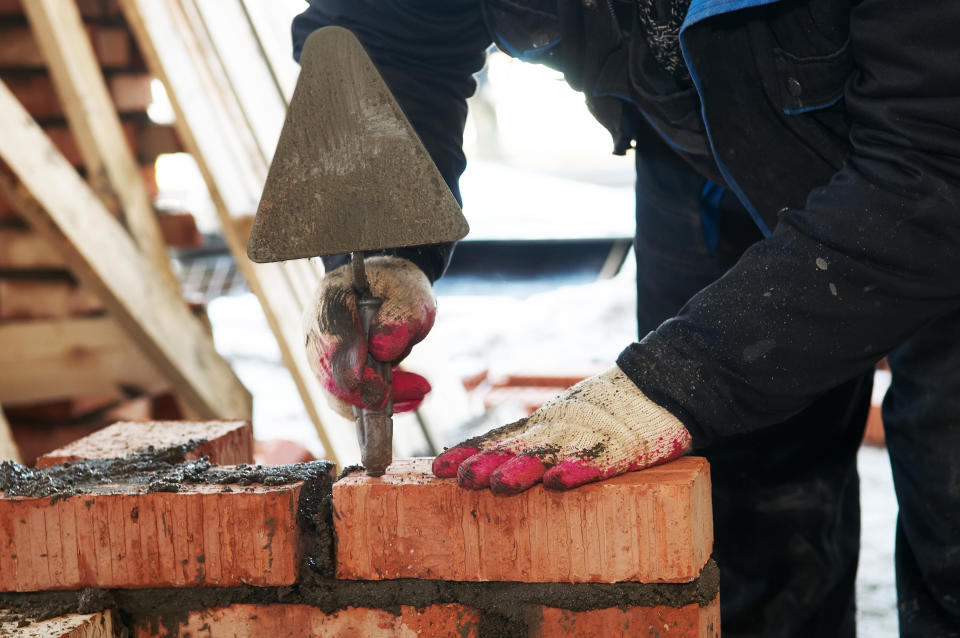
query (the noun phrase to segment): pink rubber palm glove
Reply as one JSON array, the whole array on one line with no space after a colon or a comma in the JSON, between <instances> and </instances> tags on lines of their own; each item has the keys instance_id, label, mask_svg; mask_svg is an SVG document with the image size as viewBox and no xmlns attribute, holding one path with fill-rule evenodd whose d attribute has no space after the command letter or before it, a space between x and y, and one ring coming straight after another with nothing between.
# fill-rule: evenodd
<instances>
[{"instance_id":1,"label":"pink rubber palm glove","mask_svg":"<svg viewBox=\"0 0 960 638\"><path fill-rule=\"evenodd\" d=\"M606 372L587 379L567 390L528 417L464 442L443 452L433 462L433 473L440 478L457 477L461 486L474 489L490 488L495 493L510 494L521 492L542 481L547 488L566 489L668 461L685 454L691 447L691 436L681 422L672 414L646 397L638 387L618 368L614 367Z\"/></svg>"},{"instance_id":2,"label":"pink rubber palm glove","mask_svg":"<svg viewBox=\"0 0 960 638\"><path fill-rule=\"evenodd\" d=\"M389 396L386 381L367 364L368 351L374 359L395 365L408 355L414 345L420 342L432 328L436 313L436 303L429 280L417 266L405 259L389 256L366 258L365 265L372 294L383 300L382 306L371 323L369 340L364 338L348 264L326 274L317 291L314 302L303 315L308 361L326 393L329 402L334 409L347 418L353 419L352 405L376 410L383 408ZM401 412L416 409L430 390L429 382L418 374L394 369L392 381L394 412Z\"/></svg>"}]
</instances>

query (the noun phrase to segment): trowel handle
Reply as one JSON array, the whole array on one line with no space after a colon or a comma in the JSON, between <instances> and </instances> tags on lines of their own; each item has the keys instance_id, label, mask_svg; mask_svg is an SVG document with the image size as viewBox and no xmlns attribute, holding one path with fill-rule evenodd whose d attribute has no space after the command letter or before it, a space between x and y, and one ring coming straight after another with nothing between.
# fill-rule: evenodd
<instances>
[{"instance_id":1,"label":"trowel handle","mask_svg":"<svg viewBox=\"0 0 960 638\"><path fill-rule=\"evenodd\" d=\"M361 454L361 461L368 475L373 476L381 476L392 461L393 406L392 385L392 369L390 364L375 360L368 352L367 364L385 380L389 400L381 411L354 407ZM365 339L369 339L370 326L379 309L382 304L382 300L371 295L362 262L362 255L353 254L355 286L357 290L357 308Z\"/></svg>"}]
</instances>

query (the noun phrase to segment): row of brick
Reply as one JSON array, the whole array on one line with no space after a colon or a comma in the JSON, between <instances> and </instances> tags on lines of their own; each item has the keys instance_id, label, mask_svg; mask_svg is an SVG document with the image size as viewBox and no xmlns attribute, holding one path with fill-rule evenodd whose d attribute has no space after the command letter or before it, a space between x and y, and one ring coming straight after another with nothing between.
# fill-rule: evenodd
<instances>
[{"instance_id":1,"label":"row of brick","mask_svg":"<svg viewBox=\"0 0 960 638\"><path fill-rule=\"evenodd\" d=\"M697 579L709 555L711 540L708 467L702 459L689 458L566 493L552 493L540 488L509 498L462 490L452 481L429 477L425 460L400 461L381 479L353 473L334 484L332 517L337 539L336 577L364 581L404 578L458 581L573 582L688 582ZM95 486L68 498L18 498L0 493L0 538L9 539L0 549L0 590L40 592L59 589L224 586L286 586L299 582L306 544L317 544L316 529L306 529L300 512L307 483L179 486L179 492L147 491L142 483ZM135 620L134 635L259 635L370 636L475 636L488 615L459 603L385 609L352 607L329 613L308 604L236 604L175 614L177 619L147 615ZM575 611L525 603L510 636L719 636L719 613L717 600L703 606L633 606ZM151 444L162 447L188 444L185 456L233 462L249 458L252 442L250 425L242 422L121 423L46 456L40 463L121 455ZM316 511L323 499L314 493L309 504Z\"/></svg>"},{"instance_id":2,"label":"row of brick","mask_svg":"<svg viewBox=\"0 0 960 638\"><path fill-rule=\"evenodd\" d=\"M347 579L371 580L407 578L474 581L569 582L688 582L697 578L712 550L708 467L703 459L691 457L561 494L538 487L510 499L458 488L454 480L431 477L426 459L397 461L383 478L372 478L356 472L333 485L333 518L337 542L337 577ZM86 587L147 587L188 585L293 584L297 578L300 538L297 509L302 482L287 485L235 487L184 484L179 493L146 492L141 484L104 485L65 499L0 497L0 523L7 544L0 553L0 591L30 591ZM121 456L151 444L164 447L201 439L191 456L209 455L215 462L241 463L252 459L252 432L244 422L120 423L40 459L40 466L67 460Z\"/></svg>"},{"instance_id":3,"label":"row of brick","mask_svg":"<svg viewBox=\"0 0 960 638\"><path fill-rule=\"evenodd\" d=\"M173 636L231 636L238 638L292 635L322 638L406 638L412 636L428 636L432 638L476 638L481 635L482 616L479 611L457 604L432 605L421 608L401 606L398 613L376 608L352 607L328 614L312 606L287 604L271 605L239 604L186 613L186 618L171 622L155 617L134 617L132 635L136 638L161 638ZM680 608L656 607L605 608L578 612L549 607L529 607L524 610L522 633L515 638L624 638L651 637L716 638L720 636L718 600L704 607L692 604ZM19 621L0 622L0 635L21 638L36 636L64 638L112 638L116 624L111 611L92 614L71 614L63 617L23 624Z\"/></svg>"}]
</instances>

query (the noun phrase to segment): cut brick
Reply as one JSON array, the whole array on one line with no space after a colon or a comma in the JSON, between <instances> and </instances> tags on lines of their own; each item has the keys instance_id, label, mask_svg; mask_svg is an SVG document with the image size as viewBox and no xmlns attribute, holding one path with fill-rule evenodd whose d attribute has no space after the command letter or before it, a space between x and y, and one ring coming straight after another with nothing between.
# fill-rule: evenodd
<instances>
[{"instance_id":1,"label":"cut brick","mask_svg":"<svg viewBox=\"0 0 960 638\"><path fill-rule=\"evenodd\" d=\"M719 598L715 598L711 603L703 607L694 603L678 608L663 606L651 607L605 608L579 612L547 607L530 607L525 610L525 619L530 629L528 638L676 638L720 638L720 615Z\"/></svg>"},{"instance_id":2,"label":"cut brick","mask_svg":"<svg viewBox=\"0 0 960 638\"><path fill-rule=\"evenodd\" d=\"M31 621L22 626L19 620L0 621L0 636L12 638L115 638L114 627L112 613L108 610L103 612L88 614L72 614L41 621ZM4 615L0 609L0 616Z\"/></svg>"},{"instance_id":3,"label":"cut brick","mask_svg":"<svg viewBox=\"0 0 960 638\"><path fill-rule=\"evenodd\" d=\"M279 439L271 439L264 441L257 440L254 444L254 455L256 464L269 465L283 465L310 462L318 459L303 445L294 441Z\"/></svg>"},{"instance_id":4,"label":"cut brick","mask_svg":"<svg viewBox=\"0 0 960 638\"><path fill-rule=\"evenodd\" d=\"M179 248L198 247L204 243L204 238L197 226L195 218L192 213L186 212L161 211L156 215L164 241L166 245ZM152 182L156 184L155 175Z\"/></svg>"},{"instance_id":5,"label":"cut brick","mask_svg":"<svg viewBox=\"0 0 960 638\"><path fill-rule=\"evenodd\" d=\"M192 440L198 444L185 455L187 460L209 456L212 463L220 465L233 465L253 462L253 441L251 424L247 421L147 421L143 422L119 422L42 456L37 462L37 466L46 466L71 460L122 457L151 446L159 449L176 445L186 444Z\"/></svg>"},{"instance_id":6,"label":"cut brick","mask_svg":"<svg viewBox=\"0 0 960 638\"><path fill-rule=\"evenodd\" d=\"M0 548L0 591L35 591L89 588L126 588L253 585L274 586L294 584L300 567L302 535L297 523L298 502L304 481L278 486L248 485L183 485L180 492L147 492L144 485L108 485L91 488L87 493L57 500L49 498L11 498L0 492Z\"/></svg>"},{"instance_id":7,"label":"cut brick","mask_svg":"<svg viewBox=\"0 0 960 638\"><path fill-rule=\"evenodd\" d=\"M401 606L399 615L380 609L351 607L329 614L308 605L260 605L238 604L227 607L190 611L186 619L173 627L164 626L161 618L141 618L135 623L134 636L140 638L179 636L231 636L235 638L258 638L264 636L310 636L316 638L406 638L418 636L434 638L470 638L478 636L479 613L474 610L457 604L434 605L419 609L409 606Z\"/></svg>"},{"instance_id":8,"label":"cut brick","mask_svg":"<svg viewBox=\"0 0 960 638\"><path fill-rule=\"evenodd\" d=\"M409 578L467 581L578 582L690 582L698 577L712 550L712 516L708 463L701 457L685 457L670 463L564 492L550 491L539 485L519 495L502 497L485 490L473 491L458 487L455 480L432 477L429 459L397 460L380 479L355 472L333 485L334 518L337 540L337 574L339 578L371 580Z\"/></svg>"},{"instance_id":9,"label":"cut brick","mask_svg":"<svg viewBox=\"0 0 960 638\"><path fill-rule=\"evenodd\" d=\"M483 403L486 410L491 410L501 405L511 405L516 406L530 414L537 410L545 403L556 397L566 389L565 387L552 387L533 386L529 387L494 387L483 396Z\"/></svg>"}]
</instances>

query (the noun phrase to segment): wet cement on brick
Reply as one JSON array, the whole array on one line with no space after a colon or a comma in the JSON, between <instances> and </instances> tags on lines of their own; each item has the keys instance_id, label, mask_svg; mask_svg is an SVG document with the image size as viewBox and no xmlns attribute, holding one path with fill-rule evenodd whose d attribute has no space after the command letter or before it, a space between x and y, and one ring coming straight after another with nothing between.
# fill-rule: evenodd
<instances>
[{"instance_id":1,"label":"wet cement on brick","mask_svg":"<svg viewBox=\"0 0 960 638\"><path fill-rule=\"evenodd\" d=\"M197 460L185 461L186 454L207 442L203 440L192 440L185 443L159 449L151 447L125 457L73 461L39 468L30 468L11 461L0 462L0 489L7 497L24 498L50 498L51 502L88 492L93 487L111 484L120 484L142 486L149 492L177 492L185 485L207 484L280 486L300 481L312 481L322 476L329 491L331 482L329 475L333 467L332 463L321 461L291 465L267 466L242 464L226 467L213 465L207 456Z\"/></svg>"},{"instance_id":2,"label":"wet cement on brick","mask_svg":"<svg viewBox=\"0 0 960 638\"><path fill-rule=\"evenodd\" d=\"M480 610L479 635L483 638L503 638L527 634L529 614L524 613L528 605L556 607L576 612L611 607L708 605L719 591L719 570L711 559L694 582L681 584L605 583L458 582L408 579L377 581L354 581L334 579L334 538L332 516L332 464L322 461L285 466L237 466L231 469L212 466L207 458L184 462L190 443L160 450L149 449L124 458L78 461L33 470L11 462L0 463L0 490L17 497L49 497L53 501L82 493L93 486L115 483L136 484L153 491L178 491L183 485L198 484L247 485L251 484L280 485L303 481L297 513L304 539L304 558L298 585L282 587L204 587L177 589L114 590L86 589L78 592L0 593L0 620L36 621L71 613L90 613L114 608L121 622L131 627L135 619L147 619L155 632L161 625L172 629L187 618L189 611L235 604L307 604L329 614L351 606L383 609L398 615L403 605L421 608L434 604L457 603Z\"/></svg>"}]
</instances>

